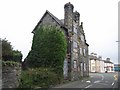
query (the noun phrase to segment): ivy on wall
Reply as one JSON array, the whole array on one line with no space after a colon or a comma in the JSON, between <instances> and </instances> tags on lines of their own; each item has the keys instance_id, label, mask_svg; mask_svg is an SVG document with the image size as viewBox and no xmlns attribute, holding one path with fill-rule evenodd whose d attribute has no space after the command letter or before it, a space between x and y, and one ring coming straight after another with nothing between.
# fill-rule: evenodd
<instances>
[{"instance_id":1,"label":"ivy on wall","mask_svg":"<svg viewBox=\"0 0 120 90\"><path fill-rule=\"evenodd\" d=\"M63 71L63 64L66 54L67 48L67 44L64 33L62 31L60 28L57 28L53 26L41 26L40 28L36 29L36 31L33 38L33 42L32 45L31 50L28 55L27 58L27 62L29 67L39 67L54 68L55 71L60 74L61 73L62 75Z\"/></svg>"}]
</instances>

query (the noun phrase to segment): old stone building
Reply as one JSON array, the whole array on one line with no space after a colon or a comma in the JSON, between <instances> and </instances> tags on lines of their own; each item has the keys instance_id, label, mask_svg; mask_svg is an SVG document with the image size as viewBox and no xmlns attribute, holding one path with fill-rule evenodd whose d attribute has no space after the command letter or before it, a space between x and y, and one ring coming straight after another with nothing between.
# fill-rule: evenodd
<instances>
[{"instance_id":1,"label":"old stone building","mask_svg":"<svg viewBox=\"0 0 120 90\"><path fill-rule=\"evenodd\" d=\"M89 76L89 69L88 52L88 46L90 46L86 43L85 34L83 28L83 23L82 21L80 25L80 16L79 12L75 11L74 13L73 9L74 11L74 6L69 2L64 5L64 19L61 19L61 20L56 17L47 10L46 11L43 16L38 23L32 32L33 33L34 33L36 32L34 31L42 25L57 26L55 27L62 28L60 29L64 32L67 39L68 45L67 53L66 58L64 62L64 77L67 79L74 80L78 80L80 77Z\"/></svg>"}]
</instances>

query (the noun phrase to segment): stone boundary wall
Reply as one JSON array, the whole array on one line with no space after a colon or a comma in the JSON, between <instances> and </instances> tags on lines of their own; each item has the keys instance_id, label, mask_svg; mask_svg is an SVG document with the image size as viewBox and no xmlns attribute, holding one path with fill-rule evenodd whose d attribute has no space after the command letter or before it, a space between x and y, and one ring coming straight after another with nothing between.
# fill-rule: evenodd
<instances>
[{"instance_id":1,"label":"stone boundary wall","mask_svg":"<svg viewBox=\"0 0 120 90\"><path fill-rule=\"evenodd\" d=\"M2 88L17 88L19 85L19 80L21 72L21 66L19 65L13 66L9 66L5 65L7 66L2 66Z\"/></svg>"}]
</instances>

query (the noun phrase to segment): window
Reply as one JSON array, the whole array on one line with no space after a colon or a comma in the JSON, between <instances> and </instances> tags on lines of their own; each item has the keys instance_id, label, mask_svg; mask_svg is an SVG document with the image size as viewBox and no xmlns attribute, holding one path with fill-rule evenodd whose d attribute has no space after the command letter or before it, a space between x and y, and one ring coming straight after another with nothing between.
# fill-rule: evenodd
<instances>
[{"instance_id":1,"label":"window","mask_svg":"<svg viewBox=\"0 0 120 90\"><path fill-rule=\"evenodd\" d=\"M86 64L84 62L84 71L86 71Z\"/></svg>"},{"instance_id":2,"label":"window","mask_svg":"<svg viewBox=\"0 0 120 90\"><path fill-rule=\"evenodd\" d=\"M83 55L82 48L80 48L80 54Z\"/></svg>"},{"instance_id":3,"label":"window","mask_svg":"<svg viewBox=\"0 0 120 90\"><path fill-rule=\"evenodd\" d=\"M95 66L92 66L92 71L95 71Z\"/></svg>"},{"instance_id":4,"label":"window","mask_svg":"<svg viewBox=\"0 0 120 90\"><path fill-rule=\"evenodd\" d=\"M73 41L73 48L77 48L77 42Z\"/></svg>"},{"instance_id":5,"label":"window","mask_svg":"<svg viewBox=\"0 0 120 90\"><path fill-rule=\"evenodd\" d=\"M77 28L74 27L74 33L78 34L77 33Z\"/></svg>"},{"instance_id":6,"label":"window","mask_svg":"<svg viewBox=\"0 0 120 90\"><path fill-rule=\"evenodd\" d=\"M74 68L77 68L77 62L78 61L74 60Z\"/></svg>"},{"instance_id":7,"label":"window","mask_svg":"<svg viewBox=\"0 0 120 90\"><path fill-rule=\"evenodd\" d=\"M111 67L111 71L114 71L113 67L112 69Z\"/></svg>"},{"instance_id":8,"label":"window","mask_svg":"<svg viewBox=\"0 0 120 90\"><path fill-rule=\"evenodd\" d=\"M64 60L63 73L66 78L68 74L68 64L67 59Z\"/></svg>"},{"instance_id":9,"label":"window","mask_svg":"<svg viewBox=\"0 0 120 90\"><path fill-rule=\"evenodd\" d=\"M86 55L86 49L83 49L84 55L85 57Z\"/></svg>"},{"instance_id":10,"label":"window","mask_svg":"<svg viewBox=\"0 0 120 90\"><path fill-rule=\"evenodd\" d=\"M77 28L75 24L74 26L74 30L73 28L74 33L78 34L77 33Z\"/></svg>"},{"instance_id":11,"label":"window","mask_svg":"<svg viewBox=\"0 0 120 90\"><path fill-rule=\"evenodd\" d=\"M78 59L78 53L74 52L73 53L73 57L74 59Z\"/></svg>"},{"instance_id":12,"label":"window","mask_svg":"<svg viewBox=\"0 0 120 90\"><path fill-rule=\"evenodd\" d=\"M73 41L73 51L76 52L77 52L77 42Z\"/></svg>"},{"instance_id":13,"label":"window","mask_svg":"<svg viewBox=\"0 0 120 90\"><path fill-rule=\"evenodd\" d=\"M108 67L105 69L108 71L110 71Z\"/></svg>"},{"instance_id":14,"label":"window","mask_svg":"<svg viewBox=\"0 0 120 90\"><path fill-rule=\"evenodd\" d=\"M79 64L81 65L81 71L83 71L83 63Z\"/></svg>"},{"instance_id":15,"label":"window","mask_svg":"<svg viewBox=\"0 0 120 90\"><path fill-rule=\"evenodd\" d=\"M84 37L85 36L81 35L81 41L85 42L84 41Z\"/></svg>"}]
</instances>

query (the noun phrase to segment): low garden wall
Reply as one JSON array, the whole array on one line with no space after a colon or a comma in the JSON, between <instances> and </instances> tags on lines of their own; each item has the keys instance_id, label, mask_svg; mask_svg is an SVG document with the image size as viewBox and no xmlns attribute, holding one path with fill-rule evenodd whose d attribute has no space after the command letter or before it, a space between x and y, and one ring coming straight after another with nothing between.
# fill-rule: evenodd
<instances>
[{"instance_id":1,"label":"low garden wall","mask_svg":"<svg viewBox=\"0 0 120 90\"><path fill-rule=\"evenodd\" d=\"M2 62L2 88L17 88L19 85L19 80L21 72L21 65L18 63L14 62L10 62L6 61L8 62Z\"/></svg>"}]
</instances>

